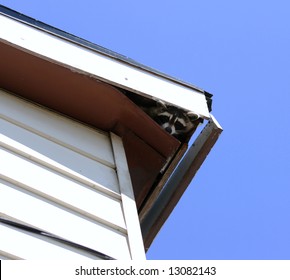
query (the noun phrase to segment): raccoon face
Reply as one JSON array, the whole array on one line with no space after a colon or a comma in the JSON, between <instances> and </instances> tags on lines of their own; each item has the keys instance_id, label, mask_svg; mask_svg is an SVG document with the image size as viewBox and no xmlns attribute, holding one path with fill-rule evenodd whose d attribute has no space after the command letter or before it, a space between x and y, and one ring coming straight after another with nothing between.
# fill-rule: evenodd
<instances>
[{"instance_id":1,"label":"raccoon face","mask_svg":"<svg viewBox=\"0 0 290 280\"><path fill-rule=\"evenodd\" d=\"M155 121L166 131L170 134L174 136L178 139L182 139L182 136L194 128L197 125L194 123L200 116L192 112L187 112L176 108L172 106L167 106L162 103L158 103L158 105L155 109L154 116L152 116Z\"/></svg>"},{"instance_id":2,"label":"raccoon face","mask_svg":"<svg viewBox=\"0 0 290 280\"><path fill-rule=\"evenodd\" d=\"M168 110L160 113L155 116L155 121L166 131L170 134L173 135L178 135L189 132L194 126L193 121L198 120L199 116L195 114L193 115L189 115L188 113L180 111L172 111Z\"/></svg>"}]
</instances>

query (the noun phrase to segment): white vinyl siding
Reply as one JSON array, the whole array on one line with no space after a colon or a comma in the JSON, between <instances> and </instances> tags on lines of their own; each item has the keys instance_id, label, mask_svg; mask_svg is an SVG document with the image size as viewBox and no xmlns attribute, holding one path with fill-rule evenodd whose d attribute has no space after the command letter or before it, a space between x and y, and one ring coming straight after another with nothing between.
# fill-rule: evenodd
<instances>
[{"instance_id":1,"label":"white vinyl siding","mask_svg":"<svg viewBox=\"0 0 290 280\"><path fill-rule=\"evenodd\" d=\"M1 243L0 258L2 260L38 260L42 259L51 260L86 260L99 259L92 255L81 250L75 249L43 236L41 236L23 231L14 229L10 227L0 224L0 245Z\"/></svg>"},{"instance_id":2,"label":"white vinyl siding","mask_svg":"<svg viewBox=\"0 0 290 280\"><path fill-rule=\"evenodd\" d=\"M8 216L27 225L37 228L78 244L100 252L117 259L144 259L145 256L131 182L121 139L117 135L100 132L11 95L0 90L0 215ZM0 257L16 256L14 258L53 258L54 253L59 258L77 258L78 254L82 258L96 258L88 253L81 252L67 245L62 246L60 242L53 242L45 237L23 231L0 223L2 229L0 233ZM117 153L118 162L114 162ZM33 251L27 253L28 248Z\"/></svg>"}]
</instances>

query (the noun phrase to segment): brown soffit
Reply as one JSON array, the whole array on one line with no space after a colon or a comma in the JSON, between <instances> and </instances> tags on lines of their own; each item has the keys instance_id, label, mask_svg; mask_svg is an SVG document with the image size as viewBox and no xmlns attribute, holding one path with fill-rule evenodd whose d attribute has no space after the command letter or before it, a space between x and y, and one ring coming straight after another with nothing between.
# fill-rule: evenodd
<instances>
[{"instance_id":1,"label":"brown soffit","mask_svg":"<svg viewBox=\"0 0 290 280\"><path fill-rule=\"evenodd\" d=\"M72 70L53 61L49 61L3 42L0 42L0 87L22 97L79 121L85 124L107 132L111 131L123 138L124 145L127 156L137 202L139 210L147 196L151 193L160 171L174 156L180 147L180 142L164 131L138 107L115 87L84 74Z\"/></svg>"}]
</instances>

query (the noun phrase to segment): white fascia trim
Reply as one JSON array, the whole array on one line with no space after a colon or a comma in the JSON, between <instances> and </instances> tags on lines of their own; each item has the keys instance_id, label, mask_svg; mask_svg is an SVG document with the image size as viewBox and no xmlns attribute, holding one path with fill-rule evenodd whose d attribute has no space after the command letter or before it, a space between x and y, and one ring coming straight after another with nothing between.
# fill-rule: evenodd
<instances>
[{"instance_id":1,"label":"white fascia trim","mask_svg":"<svg viewBox=\"0 0 290 280\"><path fill-rule=\"evenodd\" d=\"M104 54L56 35L4 15L0 13L0 40L32 53L48 60L64 65L74 71L87 74L101 80L120 87L170 103L177 106L194 112L207 119L210 118L205 96L203 93L162 76L153 73L137 67Z\"/></svg>"}]
</instances>

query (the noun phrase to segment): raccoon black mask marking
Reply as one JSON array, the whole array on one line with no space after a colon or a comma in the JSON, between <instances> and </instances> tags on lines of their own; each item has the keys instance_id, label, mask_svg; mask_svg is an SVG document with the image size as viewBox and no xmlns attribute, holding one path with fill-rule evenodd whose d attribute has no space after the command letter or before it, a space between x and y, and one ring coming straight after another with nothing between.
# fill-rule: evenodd
<instances>
[{"instance_id":1,"label":"raccoon black mask marking","mask_svg":"<svg viewBox=\"0 0 290 280\"><path fill-rule=\"evenodd\" d=\"M192 130L198 126L194 122L199 119L199 115L192 112L188 112L177 108L173 106L167 105L161 101L156 101L156 105L152 107L143 107L142 109L162 127L166 131L181 141L183 139L184 135Z\"/></svg>"}]
</instances>

